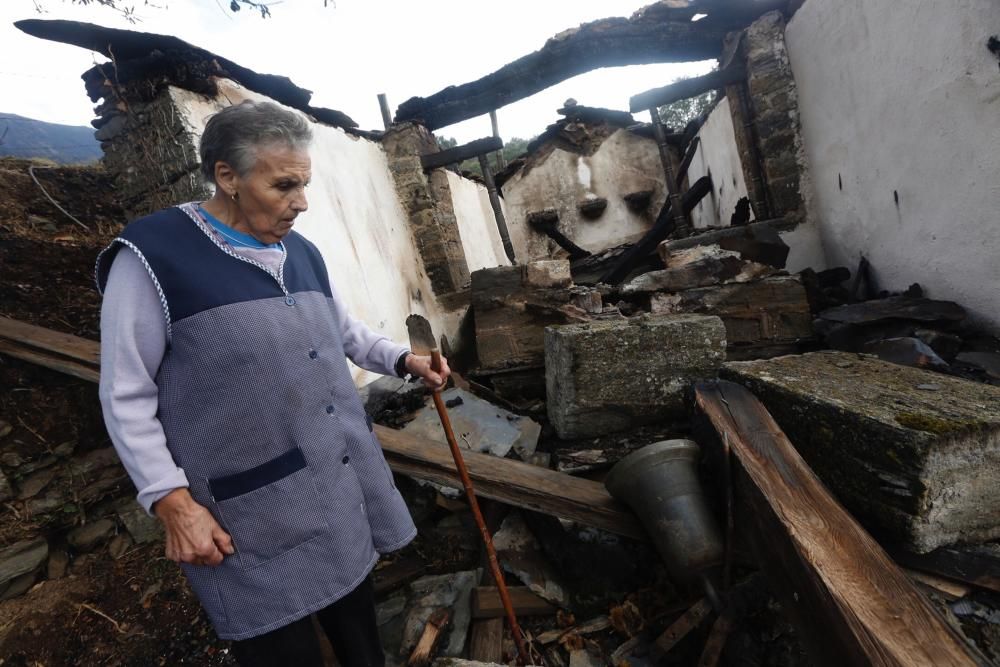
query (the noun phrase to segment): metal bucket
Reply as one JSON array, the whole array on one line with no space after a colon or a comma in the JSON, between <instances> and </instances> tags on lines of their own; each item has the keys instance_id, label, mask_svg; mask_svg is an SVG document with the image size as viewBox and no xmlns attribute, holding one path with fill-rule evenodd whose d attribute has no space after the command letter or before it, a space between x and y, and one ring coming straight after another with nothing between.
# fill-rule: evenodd
<instances>
[{"instance_id":1,"label":"metal bucket","mask_svg":"<svg viewBox=\"0 0 1000 667\"><path fill-rule=\"evenodd\" d=\"M714 519L708 509L697 475L697 464L701 454L698 445L691 440L668 440L649 445L631 454L614 466L604 483L611 495L633 509L650 535L675 582L688 587L705 585L722 563L724 554L722 540Z\"/></svg>"}]
</instances>

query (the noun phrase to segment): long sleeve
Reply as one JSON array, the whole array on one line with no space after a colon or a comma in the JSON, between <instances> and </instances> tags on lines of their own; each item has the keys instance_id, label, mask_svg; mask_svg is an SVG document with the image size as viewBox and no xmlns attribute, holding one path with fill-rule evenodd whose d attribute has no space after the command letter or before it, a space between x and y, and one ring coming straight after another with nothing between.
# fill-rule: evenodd
<instances>
[{"instance_id":1,"label":"long sleeve","mask_svg":"<svg viewBox=\"0 0 1000 667\"><path fill-rule=\"evenodd\" d=\"M167 448L165 434L158 417L158 391L155 378L166 349L166 329L163 308L152 280L136 255L123 247L114 260L108 277L101 314L101 372L99 394L108 433L123 464L138 490L138 501L149 513L153 504L174 489L188 486L187 476L176 464Z\"/></svg>"},{"instance_id":2,"label":"long sleeve","mask_svg":"<svg viewBox=\"0 0 1000 667\"><path fill-rule=\"evenodd\" d=\"M366 370L385 375L396 376L396 364L399 359L410 351L408 347L394 342L387 337L372 331L365 323L350 316L343 301L333 285L331 287L336 317L340 324L345 353L356 365Z\"/></svg>"}]
</instances>

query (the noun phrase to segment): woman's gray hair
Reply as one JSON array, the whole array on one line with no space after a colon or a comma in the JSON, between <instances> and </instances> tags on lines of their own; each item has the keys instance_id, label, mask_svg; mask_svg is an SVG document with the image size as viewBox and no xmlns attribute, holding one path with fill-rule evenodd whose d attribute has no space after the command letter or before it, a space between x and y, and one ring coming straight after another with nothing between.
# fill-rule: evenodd
<instances>
[{"instance_id":1,"label":"woman's gray hair","mask_svg":"<svg viewBox=\"0 0 1000 667\"><path fill-rule=\"evenodd\" d=\"M209 118L201 138L199 150L202 174L208 182L215 183L215 164L220 161L225 162L241 176L246 176L254 166L257 149L264 146L278 144L297 150L306 148L312 138L312 131L307 120L301 115L270 102L254 102L250 100L225 108Z\"/></svg>"}]
</instances>

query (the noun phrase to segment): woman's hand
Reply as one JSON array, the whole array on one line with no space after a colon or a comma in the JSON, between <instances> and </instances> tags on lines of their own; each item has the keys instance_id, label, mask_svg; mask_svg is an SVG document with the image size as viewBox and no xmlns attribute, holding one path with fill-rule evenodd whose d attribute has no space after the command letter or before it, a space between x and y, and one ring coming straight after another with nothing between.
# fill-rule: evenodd
<instances>
[{"instance_id":1,"label":"woman's hand","mask_svg":"<svg viewBox=\"0 0 1000 667\"><path fill-rule=\"evenodd\" d=\"M186 488L178 488L156 502L153 507L154 513L164 524L166 535L166 557L174 562L214 566L221 564L225 556L235 553L231 537L222 528L207 509L195 501Z\"/></svg>"},{"instance_id":2,"label":"woman's hand","mask_svg":"<svg viewBox=\"0 0 1000 667\"><path fill-rule=\"evenodd\" d=\"M439 373L431 369L431 356L419 356L411 353L407 355L404 363L407 371L411 374L422 378L426 386L435 391L440 390L444 388L451 373L446 357L441 356L441 369Z\"/></svg>"}]
</instances>

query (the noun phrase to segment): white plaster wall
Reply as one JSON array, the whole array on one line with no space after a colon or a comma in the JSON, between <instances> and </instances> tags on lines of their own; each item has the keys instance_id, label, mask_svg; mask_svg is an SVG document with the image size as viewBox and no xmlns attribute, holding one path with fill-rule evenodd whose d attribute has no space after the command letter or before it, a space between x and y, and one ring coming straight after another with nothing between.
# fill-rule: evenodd
<instances>
[{"instance_id":1,"label":"white plaster wall","mask_svg":"<svg viewBox=\"0 0 1000 667\"><path fill-rule=\"evenodd\" d=\"M579 246L593 252L637 239L650 227L665 199L662 170L655 141L619 129L606 139L592 156L583 156L557 148L529 169L523 169L505 183L502 189L508 215L507 221L518 262L551 257L550 246L559 250L547 237L534 231L526 223L528 213L554 207L559 213L559 230ZM628 209L623 198L627 194L643 190L654 190L653 200L646 212L637 215ZM577 208L580 202L593 197L605 197L609 203L603 214L594 221L581 217Z\"/></svg>"},{"instance_id":2,"label":"white plaster wall","mask_svg":"<svg viewBox=\"0 0 1000 667\"><path fill-rule=\"evenodd\" d=\"M504 250L487 190L484 186L447 169L448 184L452 195L452 202L468 266L470 272L485 268L500 266L506 266L510 264ZM506 216L508 215L501 198L501 208Z\"/></svg>"},{"instance_id":3,"label":"white plaster wall","mask_svg":"<svg viewBox=\"0 0 1000 667\"><path fill-rule=\"evenodd\" d=\"M408 342L404 319L413 312L428 317L437 336L454 332L459 314L444 312L436 302L413 239L407 217L400 204L384 152L377 143L349 135L339 129L313 122L314 139L311 150L313 180L307 191L309 209L298 217L295 229L317 245L325 260L332 282L347 304L352 315L365 322L374 330L402 343ZM208 116L227 105L247 99L260 100L268 99L227 80L220 82L220 97L214 101L176 87L170 90L197 140ZM365 384L379 377L351 365L356 384Z\"/></svg>"},{"instance_id":4,"label":"white plaster wall","mask_svg":"<svg viewBox=\"0 0 1000 667\"><path fill-rule=\"evenodd\" d=\"M786 28L786 41L798 92L803 138L812 187L811 217L819 223L829 264L855 267L862 253L871 261L879 288L897 290L918 281L932 297L958 301L980 322L1000 331L1000 235L997 221L1000 204L1000 73L997 58L986 49L986 40L1000 29L1000 4L994 0L907 0L807 0Z\"/></svg>"},{"instance_id":5,"label":"white plaster wall","mask_svg":"<svg viewBox=\"0 0 1000 667\"><path fill-rule=\"evenodd\" d=\"M729 226L737 201L748 194L743 173L728 100L725 96L709 115L699 131L700 142L688 171L688 179L691 184L703 176L710 174L713 181L713 189L691 212L692 225L696 228Z\"/></svg>"}]
</instances>

